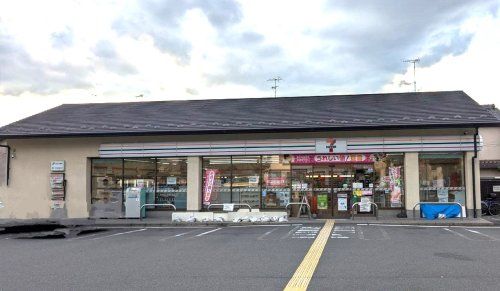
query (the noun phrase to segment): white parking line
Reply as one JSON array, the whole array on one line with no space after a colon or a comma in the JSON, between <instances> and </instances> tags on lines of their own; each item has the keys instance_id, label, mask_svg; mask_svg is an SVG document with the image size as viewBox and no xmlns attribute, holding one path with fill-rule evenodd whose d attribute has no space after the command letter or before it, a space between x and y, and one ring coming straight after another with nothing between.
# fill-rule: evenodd
<instances>
[{"instance_id":1,"label":"white parking line","mask_svg":"<svg viewBox=\"0 0 500 291\"><path fill-rule=\"evenodd\" d=\"M298 229L302 226L300 225L299 225L295 227L286 234L279 239L286 239L288 237Z\"/></svg>"},{"instance_id":2,"label":"white parking line","mask_svg":"<svg viewBox=\"0 0 500 291\"><path fill-rule=\"evenodd\" d=\"M96 233L87 235L83 235L75 238L68 239L67 241L71 241L87 238L92 237L97 235L102 234L102 232L98 232Z\"/></svg>"},{"instance_id":3,"label":"white parking line","mask_svg":"<svg viewBox=\"0 0 500 291\"><path fill-rule=\"evenodd\" d=\"M388 234L383 228L379 227L379 229L382 233L383 239L387 240L391 239L390 238Z\"/></svg>"},{"instance_id":4,"label":"white parking line","mask_svg":"<svg viewBox=\"0 0 500 291\"><path fill-rule=\"evenodd\" d=\"M443 228L443 229L452 233L468 240L474 240L458 232L452 230L448 228Z\"/></svg>"},{"instance_id":5,"label":"white parking line","mask_svg":"<svg viewBox=\"0 0 500 291\"><path fill-rule=\"evenodd\" d=\"M131 233L138 232L146 230L146 228L141 228L143 229L138 229L130 231L118 233L113 234L105 236L94 238L91 240L96 240L106 238L122 235Z\"/></svg>"},{"instance_id":6,"label":"white parking line","mask_svg":"<svg viewBox=\"0 0 500 291\"><path fill-rule=\"evenodd\" d=\"M400 224L372 224L368 225L371 226L390 227L411 227L428 228L444 228L449 226L447 225L418 225Z\"/></svg>"},{"instance_id":7,"label":"white parking line","mask_svg":"<svg viewBox=\"0 0 500 291\"><path fill-rule=\"evenodd\" d=\"M193 230L186 232L178 234L177 234L163 238L158 241L161 241L162 242L172 238L180 237L191 233L196 231L199 229L194 229L196 230Z\"/></svg>"},{"instance_id":8,"label":"white parking line","mask_svg":"<svg viewBox=\"0 0 500 291\"><path fill-rule=\"evenodd\" d=\"M358 238L362 240L365 240L364 233L362 229L362 227L359 227L357 228L358 232Z\"/></svg>"},{"instance_id":9,"label":"white parking line","mask_svg":"<svg viewBox=\"0 0 500 291\"><path fill-rule=\"evenodd\" d=\"M212 233L221 229L223 228L218 228L205 232L199 234L194 236L195 237L200 237L210 233Z\"/></svg>"},{"instance_id":10,"label":"white parking line","mask_svg":"<svg viewBox=\"0 0 500 291\"><path fill-rule=\"evenodd\" d=\"M257 227L288 227L291 225L289 224L264 224L262 225L257 224L253 225L231 225L227 227L240 228ZM301 224L293 224L293 226L299 225L303 225Z\"/></svg>"},{"instance_id":11,"label":"white parking line","mask_svg":"<svg viewBox=\"0 0 500 291\"><path fill-rule=\"evenodd\" d=\"M273 230L268 231L262 235L258 237L258 240L263 240L265 237L273 232L278 229L277 227L275 228L271 229Z\"/></svg>"},{"instance_id":12,"label":"white parking line","mask_svg":"<svg viewBox=\"0 0 500 291\"><path fill-rule=\"evenodd\" d=\"M468 231L476 234L481 235L490 239L491 240L495 241L498 240L498 239L492 236L485 234L482 233L478 231L469 229L465 229Z\"/></svg>"}]
</instances>

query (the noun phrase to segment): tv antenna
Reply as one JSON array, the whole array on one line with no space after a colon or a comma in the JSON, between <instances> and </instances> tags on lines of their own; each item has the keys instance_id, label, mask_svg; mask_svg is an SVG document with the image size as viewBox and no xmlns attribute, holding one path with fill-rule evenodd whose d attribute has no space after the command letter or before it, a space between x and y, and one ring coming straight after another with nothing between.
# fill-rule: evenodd
<instances>
[{"instance_id":1,"label":"tv antenna","mask_svg":"<svg viewBox=\"0 0 500 291\"><path fill-rule=\"evenodd\" d=\"M419 57L414 59L411 59L403 60L403 62L408 63L412 63L413 65L413 72L414 78L413 82L414 88L414 92L417 92L416 81L416 63L420 61Z\"/></svg>"},{"instance_id":2,"label":"tv antenna","mask_svg":"<svg viewBox=\"0 0 500 291\"><path fill-rule=\"evenodd\" d=\"M267 80L269 82L274 82L274 86L273 86L270 88L274 90L274 96L276 99L277 95L277 88L280 87L276 84L282 80L282 78L278 76Z\"/></svg>"}]
</instances>

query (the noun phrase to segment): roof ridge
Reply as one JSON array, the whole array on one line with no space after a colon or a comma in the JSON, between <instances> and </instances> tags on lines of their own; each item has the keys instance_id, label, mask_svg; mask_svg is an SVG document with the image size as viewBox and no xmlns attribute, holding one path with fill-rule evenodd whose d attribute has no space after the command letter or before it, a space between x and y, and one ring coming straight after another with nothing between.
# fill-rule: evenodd
<instances>
[{"instance_id":1,"label":"roof ridge","mask_svg":"<svg viewBox=\"0 0 500 291\"><path fill-rule=\"evenodd\" d=\"M190 102L213 101L218 101L223 100L227 101L248 100L267 100L286 99L309 98L334 97L353 97L384 95L419 95L437 93L450 93L454 92L459 93L463 93L468 96L464 91L460 90L451 90L447 91L433 91L411 92L407 92L367 93L357 94L353 93L347 94L319 95L301 95L293 96L271 97L257 97L235 98L217 98L195 99L154 100L146 101L105 102L74 103L64 103L60 105L88 105L111 104L133 104L152 103L181 102Z\"/></svg>"}]
</instances>

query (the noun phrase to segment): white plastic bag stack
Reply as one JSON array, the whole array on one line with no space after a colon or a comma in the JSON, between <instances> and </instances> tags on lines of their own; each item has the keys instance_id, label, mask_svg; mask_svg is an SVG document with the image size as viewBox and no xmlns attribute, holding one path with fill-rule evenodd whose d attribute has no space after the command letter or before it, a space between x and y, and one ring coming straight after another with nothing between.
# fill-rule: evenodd
<instances>
[{"instance_id":1,"label":"white plastic bag stack","mask_svg":"<svg viewBox=\"0 0 500 291\"><path fill-rule=\"evenodd\" d=\"M262 216L260 220L262 222L270 222L271 218L270 220L270 217L266 216Z\"/></svg>"},{"instance_id":2,"label":"white plastic bag stack","mask_svg":"<svg viewBox=\"0 0 500 291\"><path fill-rule=\"evenodd\" d=\"M196 222L196 218L193 216L192 216L188 218L187 217L186 222L191 223L192 223Z\"/></svg>"},{"instance_id":3,"label":"white plastic bag stack","mask_svg":"<svg viewBox=\"0 0 500 291\"><path fill-rule=\"evenodd\" d=\"M281 216L283 217L279 217L278 222L288 222L288 218L285 216Z\"/></svg>"},{"instance_id":4,"label":"white plastic bag stack","mask_svg":"<svg viewBox=\"0 0 500 291\"><path fill-rule=\"evenodd\" d=\"M251 217L250 218L250 222L254 223L259 221L259 218L254 216L253 216Z\"/></svg>"},{"instance_id":5,"label":"white plastic bag stack","mask_svg":"<svg viewBox=\"0 0 500 291\"><path fill-rule=\"evenodd\" d=\"M224 218L222 217L216 217L214 220L214 222L216 222L220 223L224 222Z\"/></svg>"}]
</instances>

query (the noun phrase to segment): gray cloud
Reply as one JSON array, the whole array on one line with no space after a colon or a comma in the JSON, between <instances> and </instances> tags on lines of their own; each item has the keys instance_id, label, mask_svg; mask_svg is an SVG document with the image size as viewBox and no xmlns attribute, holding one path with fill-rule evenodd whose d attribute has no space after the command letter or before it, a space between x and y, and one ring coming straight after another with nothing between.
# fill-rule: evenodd
<instances>
[{"instance_id":1,"label":"gray cloud","mask_svg":"<svg viewBox=\"0 0 500 291\"><path fill-rule=\"evenodd\" d=\"M72 46L73 42L73 33L71 29L67 28L68 29L58 32L56 32L52 33L51 37L52 45L55 49L56 48L60 49Z\"/></svg>"},{"instance_id":2,"label":"gray cloud","mask_svg":"<svg viewBox=\"0 0 500 291\"><path fill-rule=\"evenodd\" d=\"M185 92L191 95L197 95L199 94L198 90L197 90L193 88L187 88L186 87Z\"/></svg>"},{"instance_id":3,"label":"gray cloud","mask_svg":"<svg viewBox=\"0 0 500 291\"><path fill-rule=\"evenodd\" d=\"M217 31L222 31L241 20L242 14L240 6L237 2L230 0L209 1L201 0L188 0L184 1L170 0L165 1L153 0L140 1L140 11L128 16L124 16L118 19L114 22L113 27L119 34L125 34L136 38L142 34L147 34L152 36L155 44L161 51L169 53L176 57L180 64L187 64L189 60L191 48L191 44L179 32L180 23L182 19L189 10L195 9L199 9L204 13L211 24Z\"/></svg>"},{"instance_id":4,"label":"gray cloud","mask_svg":"<svg viewBox=\"0 0 500 291\"><path fill-rule=\"evenodd\" d=\"M449 55L456 56L464 53L467 49L474 35L468 33L464 34L460 34L460 31L456 30L446 34L440 34L436 36L442 42L430 48L430 53L423 56L420 63L421 66L430 66L435 63L439 62L443 57Z\"/></svg>"},{"instance_id":5,"label":"gray cloud","mask_svg":"<svg viewBox=\"0 0 500 291\"><path fill-rule=\"evenodd\" d=\"M109 71L122 75L136 74L138 72L136 68L128 62L121 58L118 54L114 45L110 42L105 40L100 40L96 45L93 50L94 53L97 58L98 62L102 65Z\"/></svg>"},{"instance_id":6,"label":"gray cloud","mask_svg":"<svg viewBox=\"0 0 500 291\"><path fill-rule=\"evenodd\" d=\"M404 72L408 66L401 61L408 58L417 57L419 52L426 49L426 45L432 36L437 32L439 37L433 41L438 43L431 48L428 55L420 56L422 60L421 65L430 66L449 54L457 54L465 52L472 38L470 35L457 33L458 27L470 14L472 8L487 11L495 3L491 1L485 1L480 4L472 1L435 1L430 2L417 0L398 2L383 0L374 1L338 1L332 2L330 9L335 10L340 10L352 16L349 21L329 28L318 34L323 37L325 46L317 49L311 56L315 60L324 60L335 57L338 61L337 67L349 77L340 81L355 83L359 81L367 89L371 91L377 90L391 79L394 74Z\"/></svg>"},{"instance_id":7,"label":"gray cloud","mask_svg":"<svg viewBox=\"0 0 500 291\"><path fill-rule=\"evenodd\" d=\"M279 75L285 79L281 87L305 88L313 85L322 88L348 88L362 92L377 91L391 80L394 74L406 72L408 65L401 60L414 57L421 57L421 66L429 66L437 62L446 55L457 55L465 52L472 39L472 35L460 33L458 27L473 13L492 13L497 10L498 4L494 1L477 2L464 0L452 1L442 0L429 2L420 0L402 1L377 0L373 1L327 1L325 9L326 13L333 11L349 16L346 20L321 30L310 30L305 32L311 36L321 39L321 44L312 50L307 60L285 60L277 44L274 50L270 47L262 47L262 40L257 37L255 42L246 48L246 53L231 52L223 66L224 72L207 74L208 80L216 84L235 83L254 86L261 89L268 87L265 80L273 75ZM245 47L245 40L234 37L225 43L230 48ZM419 56L421 51L427 51L427 55Z\"/></svg>"},{"instance_id":8,"label":"gray cloud","mask_svg":"<svg viewBox=\"0 0 500 291\"><path fill-rule=\"evenodd\" d=\"M87 67L76 66L65 62L54 64L45 63L34 60L12 37L0 34L0 83L4 88L3 94L13 95L17 96L25 92L29 92L44 95L57 93L65 89L79 89L90 88L91 84L87 80L87 74L90 69Z\"/></svg>"}]
</instances>

